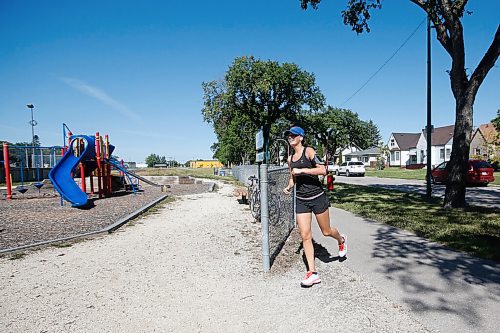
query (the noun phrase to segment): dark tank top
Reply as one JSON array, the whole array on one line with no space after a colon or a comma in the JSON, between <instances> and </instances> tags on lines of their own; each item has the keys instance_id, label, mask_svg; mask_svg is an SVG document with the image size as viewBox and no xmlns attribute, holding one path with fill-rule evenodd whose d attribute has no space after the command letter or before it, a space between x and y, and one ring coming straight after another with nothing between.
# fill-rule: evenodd
<instances>
[{"instance_id":1,"label":"dark tank top","mask_svg":"<svg viewBox=\"0 0 500 333\"><path fill-rule=\"evenodd\" d=\"M295 176L296 192L297 198L302 199L312 199L318 196L323 193L322 185L317 175L301 174ZM290 162L290 168L314 168L315 164L306 156L306 151L307 147L305 147L300 158L296 161L293 161L293 156L291 157Z\"/></svg>"}]
</instances>

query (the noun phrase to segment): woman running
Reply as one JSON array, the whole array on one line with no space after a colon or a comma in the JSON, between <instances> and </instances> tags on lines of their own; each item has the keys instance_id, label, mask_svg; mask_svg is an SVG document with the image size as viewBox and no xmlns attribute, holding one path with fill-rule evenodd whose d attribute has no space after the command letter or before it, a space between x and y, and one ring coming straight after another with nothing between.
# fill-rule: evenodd
<instances>
[{"instance_id":1,"label":"woman running","mask_svg":"<svg viewBox=\"0 0 500 333\"><path fill-rule=\"evenodd\" d=\"M303 143L305 133L303 129L297 126L294 126L284 133L288 136L288 141L290 145L294 150L294 154L288 158L288 162L290 173L290 179L287 187L283 190L285 194L290 194L294 185L296 185L296 218L300 233L307 262L308 268L307 274L301 282L301 287L308 287L321 282L318 274L315 268L315 261L311 227L312 217L312 213L314 213L321 231L325 236L329 236L336 239L339 245L339 257L345 257L347 252L345 241L346 237L340 234L336 228L331 228L329 212L330 203L324 191L318 177L320 175L326 175L326 169L323 163L316 155L315 150L310 147L306 147Z\"/></svg>"}]
</instances>

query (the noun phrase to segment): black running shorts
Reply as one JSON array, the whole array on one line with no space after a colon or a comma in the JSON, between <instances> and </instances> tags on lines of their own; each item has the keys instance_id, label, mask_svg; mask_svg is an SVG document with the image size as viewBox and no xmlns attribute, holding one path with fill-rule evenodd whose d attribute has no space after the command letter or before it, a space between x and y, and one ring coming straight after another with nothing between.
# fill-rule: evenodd
<instances>
[{"instance_id":1,"label":"black running shorts","mask_svg":"<svg viewBox=\"0 0 500 333\"><path fill-rule=\"evenodd\" d=\"M296 213L298 214L305 213L309 213L313 212L315 214L320 214L326 211L330 207L330 203L325 193L324 193L318 197L311 200L307 200L298 198L296 198Z\"/></svg>"}]
</instances>

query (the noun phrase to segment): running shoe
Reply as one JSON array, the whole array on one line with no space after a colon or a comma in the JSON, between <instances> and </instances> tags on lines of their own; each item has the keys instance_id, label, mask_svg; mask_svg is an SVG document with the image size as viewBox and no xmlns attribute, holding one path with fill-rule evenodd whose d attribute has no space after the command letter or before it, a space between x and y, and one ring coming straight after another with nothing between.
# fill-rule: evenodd
<instances>
[{"instance_id":1,"label":"running shoe","mask_svg":"<svg viewBox=\"0 0 500 333\"><path fill-rule=\"evenodd\" d=\"M346 236L342 234L341 235L341 236L344 242L340 244L339 245L339 257L345 257L347 253L346 238Z\"/></svg>"},{"instance_id":2,"label":"running shoe","mask_svg":"<svg viewBox=\"0 0 500 333\"><path fill-rule=\"evenodd\" d=\"M301 282L301 286L304 287L310 287L321 282L321 281L317 272L308 271L305 277Z\"/></svg>"}]
</instances>

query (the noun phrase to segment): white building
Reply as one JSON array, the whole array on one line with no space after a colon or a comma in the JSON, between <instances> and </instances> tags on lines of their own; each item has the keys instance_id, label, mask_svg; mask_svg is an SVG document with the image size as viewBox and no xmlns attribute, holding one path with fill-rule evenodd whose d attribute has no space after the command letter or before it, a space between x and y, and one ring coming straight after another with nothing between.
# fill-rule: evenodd
<instances>
[{"instance_id":1,"label":"white building","mask_svg":"<svg viewBox=\"0 0 500 333\"><path fill-rule=\"evenodd\" d=\"M416 133L392 133L390 137L387 145L390 152L390 156L388 160L390 166L406 167L411 164L417 164L417 157L416 152L417 148L417 144L421 135L422 134Z\"/></svg>"},{"instance_id":2,"label":"white building","mask_svg":"<svg viewBox=\"0 0 500 333\"><path fill-rule=\"evenodd\" d=\"M431 164L433 167L445 161L449 161L451 154L453 141L454 125L450 125L448 126L434 128L434 130L431 134ZM415 151L416 155L416 160L415 164L421 164L422 168L427 162L426 156L427 148L426 132L424 129L420 135Z\"/></svg>"},{"instance_id":3,"label":"white building","mask_svg":"<svg viewBox=\"0 0 500 333\"><path fill-rule=\"evenodd\" d=\"M345 154L345 161L359 161L363 162L365 166L370 167L375 167L377 162L377 158L379 157L381 153L380 148L376 147L373 147L368 149Z\"/></svg>"}]
</instances>

